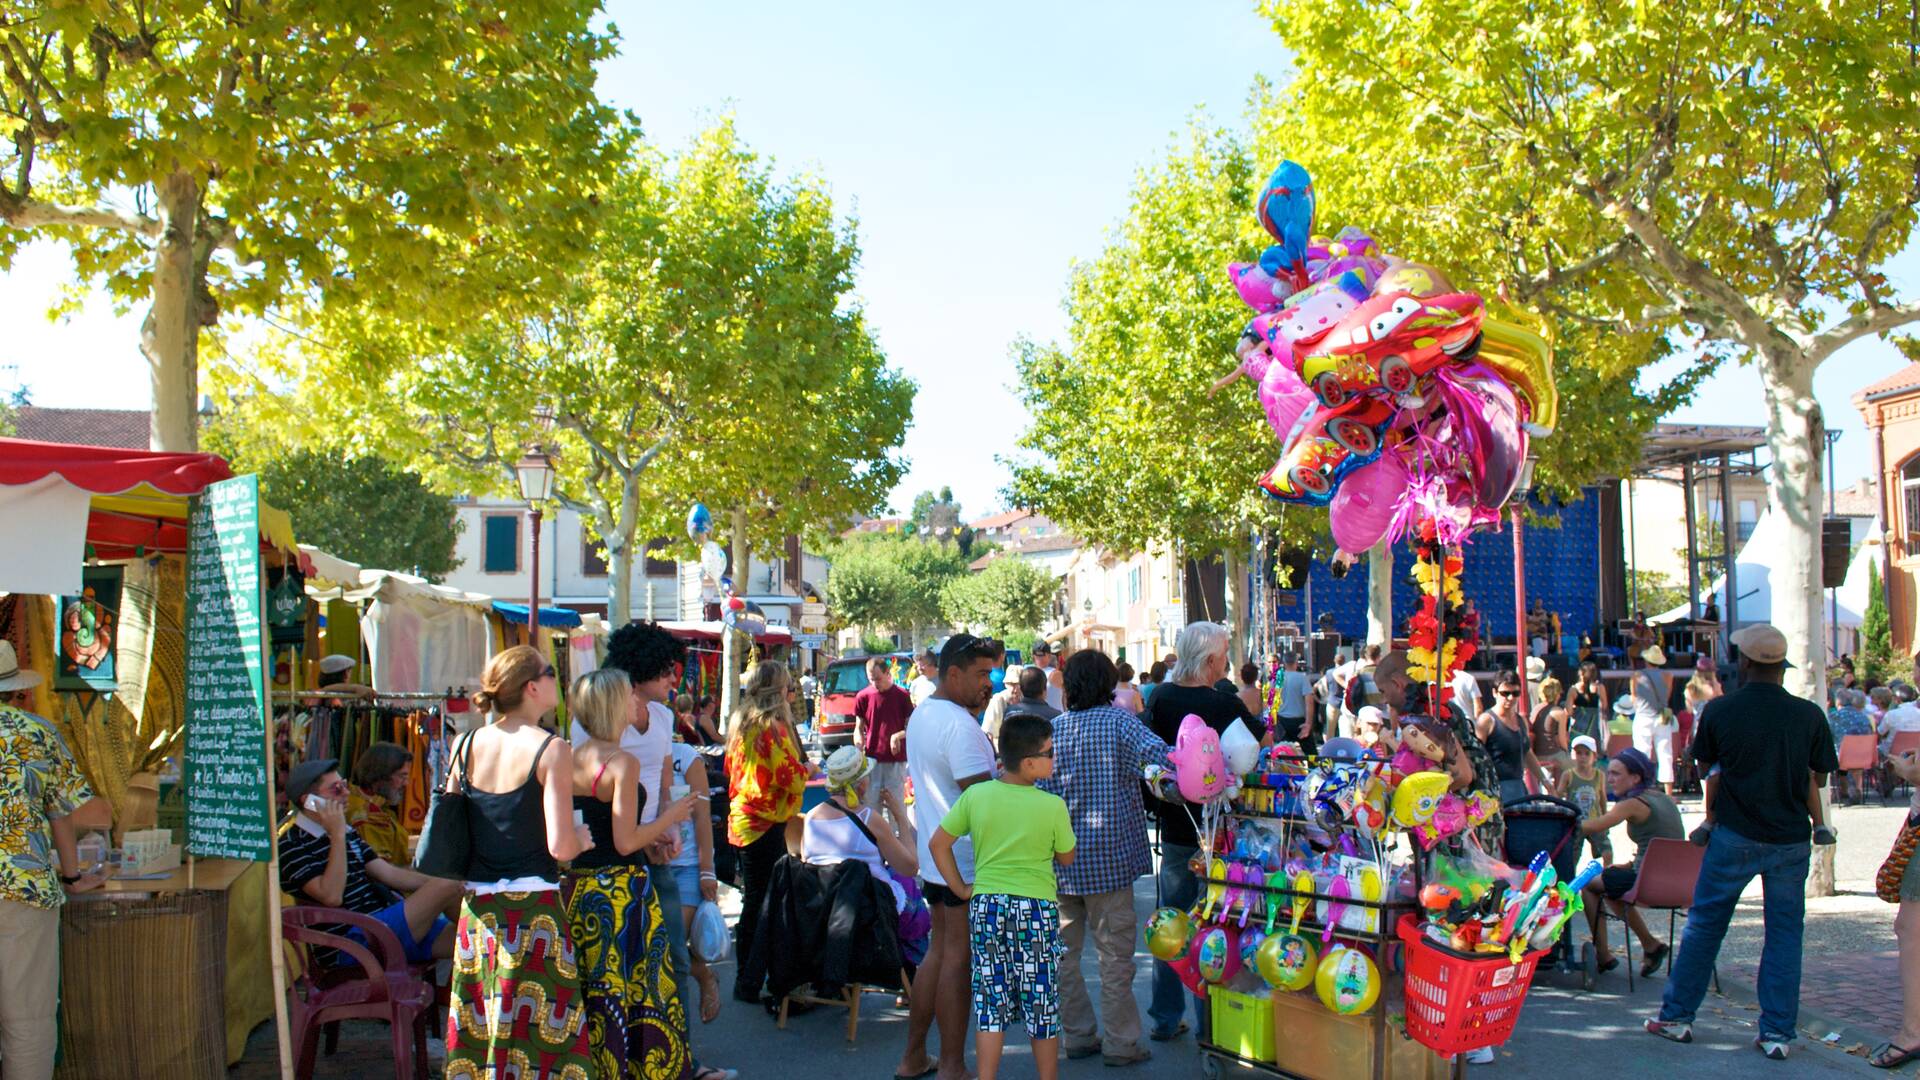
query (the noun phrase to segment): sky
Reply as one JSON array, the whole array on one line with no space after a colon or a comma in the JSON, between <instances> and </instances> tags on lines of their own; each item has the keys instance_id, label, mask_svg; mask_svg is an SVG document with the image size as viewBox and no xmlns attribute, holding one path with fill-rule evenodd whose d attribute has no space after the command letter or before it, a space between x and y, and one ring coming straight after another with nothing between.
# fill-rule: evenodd
<instances>
[{"instance_id":1,"label":"sky","mask_svg":"<svg viewBox=\"0 0 1920 1080\"><path fill-rule=\"evenodd\" d=\"M843 213L856 217L863 251L857 294L890 361L919 383L914 422L904 448L912 468L891 500L903 512L917 492L950 485L968 517L1000 509L1007 475L994 459L1010 454L1026 419L1013 392L1015 339L1060 340L1067 328L1062 304L1072 263L1093 258L1124 214L1135 170L1154 163L1198 109L1217 122L1234 123L1256 75L1284 82L1289 60L1269 26L1242 0L1189 0L1185 3L697 4L611 1L609 9L622 34L621 54L602 68L601 96L638 114L650 140L677 147L725 113L780 172L823 178ZM43 315L71 278L71 265L59 248L33 245L0 280L0 388L24 383L38 405L143 408L151 403L146 367L137 350L139 312L116 316L105 297L87 296L78 314L54 325ZM1815 384L1830 425L1845 430L1834 455L1841 484L1870 470L1870 450L1849 395L1905 363L1890 345L1859 343L1825 364ZM1674 420L1761 424L1760 382L1748 368L1717 374ZM1920 272L1918 257L1894 268L1910 296ZM1274 152L1311 165L1311 147L1286 147ZM1671 369L1652 369L1646 382L1672 376Z\"/></svg>"}]
</instances>

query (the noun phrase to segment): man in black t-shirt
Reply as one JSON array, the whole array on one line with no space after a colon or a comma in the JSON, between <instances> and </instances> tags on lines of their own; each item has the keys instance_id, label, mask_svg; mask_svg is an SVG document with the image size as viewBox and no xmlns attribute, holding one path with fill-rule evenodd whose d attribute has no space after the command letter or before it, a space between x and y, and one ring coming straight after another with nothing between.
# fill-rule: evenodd
<instances>
[{"instance_id":1,"label":"man in black t-shirt","mask_svg":"<svg viewBox=\"0 0 1920 1080\"><path fill-rule=\"evenodd\" d=\"M1776 627L1760 623L1733 634L1729 641L1740 650L1741 688L1704 706L1690 749L1702 773L1720 767L1708 813L1710 831L1683 940L1657 1018L1646 1022L1648 1031L1678 1042L1692 1041L1691 1025L1704 994L1733 911L1742 892L1755 876L1762 878L1765 937L1756 988L1761 1010L1756 1045L1768 1059L1784 1059L1796 1029L1804 932L1805 884L1809 869L1813 823L1809 803L1817 804L1817 787L1839 766L1825 716L1819 705L1793 695L1782 686L1788 641Z\"/></svg>"},{"instance_id":2,"label":"man in black t-shirt","mask_svg":"<svg viewBox=\"0 0 1920 1080\"><path fill-rule=\"evenodd\" d=\"M456 911L465 883L426 876L408 867L395 866L376 855L345 820L346 785L331 758L296 765L289 775L288 796L297 811L283 828L279 840L281 888L301 902L368 915L392 930L412 964L452 957L455 930L446 913ZM358 928L327 923L314 928L368 943ZM337 950L316 949L314 960L317 964L348 962Z\"/></svg>"},{"instance_id":3,"label":"man in black t-shirt","mask_svg":"<svg viewBox=\"0 0 1920 1080\"><path fill-rule=\"evenodd\" d=\"M1257 740L1266 741L1266 724L1250 714L1236 693L1220 691L1213 686L1228 671L1228 631L1220 623L1196 622L1183 629L1177 640L1178 662L1166 681L1155 689L1148 703L1148 727L1170 746L1176 742L1181 724L1188 714L1197 715L1217 732L1223 732L1237 719L1244 721ZM1199 882L1189 866L1199 846L1195 824L1199 809L1185 802L1152 802L1159 825L1160 865L1158 875L1159 905L1186 910L1198 900ZM1157 1042L1173 1039L1186 1029L1183 1017L1189 995L1169 965L1155 960L1149 1036ZM1196 1004L1196 1019L1205 1031L1204 1015Z\"/></svg>"}]
</instances>

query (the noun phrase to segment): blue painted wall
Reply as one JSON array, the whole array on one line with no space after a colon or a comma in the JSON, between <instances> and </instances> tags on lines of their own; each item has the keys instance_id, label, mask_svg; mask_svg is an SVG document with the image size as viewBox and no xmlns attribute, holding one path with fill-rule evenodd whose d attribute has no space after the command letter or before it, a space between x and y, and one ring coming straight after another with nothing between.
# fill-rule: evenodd
<instances>
[{"instance_id":1,"label":"blue painted wall","mask_svg":"<svg viewBox=\"0 0 1920 1080\"><path fill-rule=\"evenodd\" d=\"M1529 524L1524 535L1528 606L1537 598L1560 615L1563 633L1581 634L1594 626L1599 584L1599 489L1587 488L1583 499L1570 504L1532 503L1535 510L1558 522L1557 529L1544 524ZM1477 533L1464 549L1464 588L1494 636L1511 637L1515 625L1511 526L1506 524L1499 533ZM1342 579L1334 578L1325 562L1315 561L1311 568L1311 619L1331 610L1335 627L1347 640L1365 638L1368 575L1364 559ZM1394 549L1394 618L1397 625L1415 609L1418 595L1410 580L1413 552L1404 542ZM1305 589L1279 594L1277 618L1309 625Z\"/></svg>"}]
</instances>

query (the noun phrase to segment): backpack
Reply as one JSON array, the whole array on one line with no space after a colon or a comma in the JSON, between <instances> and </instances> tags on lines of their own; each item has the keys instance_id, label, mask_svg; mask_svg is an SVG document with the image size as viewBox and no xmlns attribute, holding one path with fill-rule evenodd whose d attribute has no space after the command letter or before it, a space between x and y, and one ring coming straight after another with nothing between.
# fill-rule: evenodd
<instances>
[{"instance_id":1,"label":"backpack","mask_svg":"<svg viewBox=\"0 0 1920 1080\"><path fill-rule=\"evenodd\" d=\"M1365 686L1367 676L1364 671L1356 671L1350 676L1345 689L1342 704L1343 711L1350 715L1357 715L1360 709L1369 704Z\"/></svg>"}]
</instances>

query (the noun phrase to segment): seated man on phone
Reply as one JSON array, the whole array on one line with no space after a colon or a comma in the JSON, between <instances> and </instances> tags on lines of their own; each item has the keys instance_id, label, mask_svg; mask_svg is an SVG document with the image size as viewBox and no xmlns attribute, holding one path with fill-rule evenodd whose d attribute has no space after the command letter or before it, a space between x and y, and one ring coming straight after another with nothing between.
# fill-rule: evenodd
<instances>
[{"instance_id":1,"label":"seated man on phone","mask_svg":"<svg viewBox=\"0 0 1920 1080\"><path fill-rule=\"evenodd\" d=\"M280 873L282 889L302 902L368 915L393 930L411 964L452 957L455 933L446 913L460 902L464 882L430 877L388 862L372 851L345 819L348 787L332 758L301 763L289 772L288 796L296 811L280 835ZM367 943L357 928L321 925L315 928ZM352 962L336 950L316 950L316 964Z\"/></svg>"}]
</instances>

